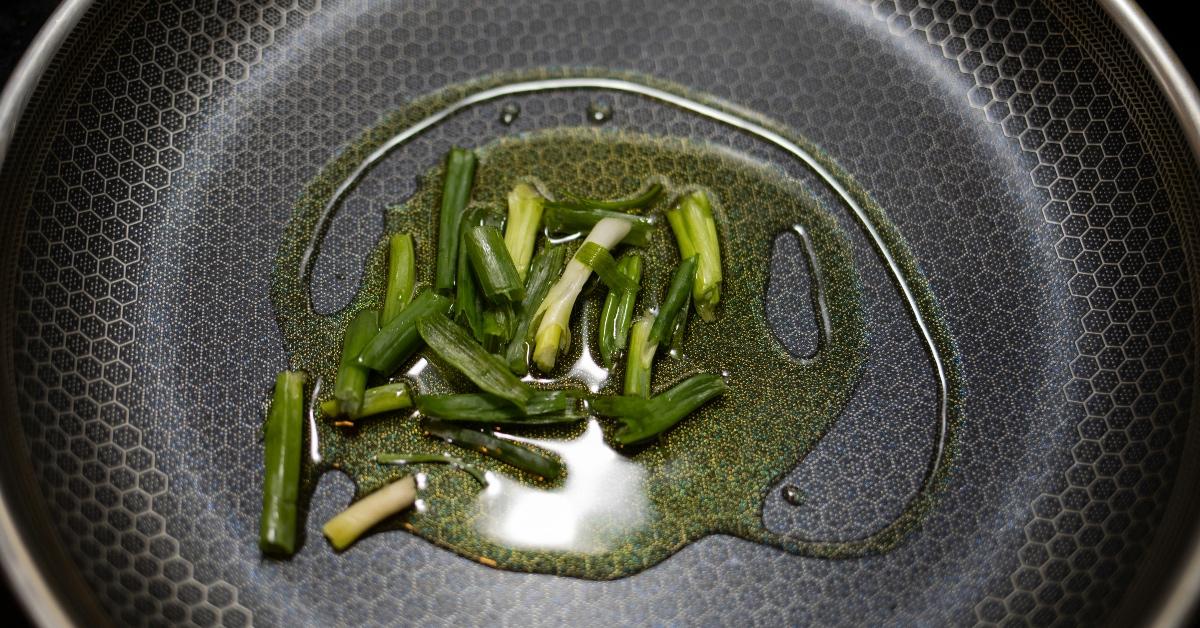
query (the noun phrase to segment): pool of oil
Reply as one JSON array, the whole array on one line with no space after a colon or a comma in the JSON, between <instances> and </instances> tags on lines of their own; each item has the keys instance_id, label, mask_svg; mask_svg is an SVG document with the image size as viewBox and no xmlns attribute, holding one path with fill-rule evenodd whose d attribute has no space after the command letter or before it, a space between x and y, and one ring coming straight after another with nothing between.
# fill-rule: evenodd
<instances>
[{"instance_id":1,"label":"pool of oil","mask_svg":"<svg viewBox=\"0 0 1200 628\"><path fill-rule=\"evenodd\" d=\"M771 488L815 446L848 404L868 352L860 292L849 239L826 208L778 171L701 142L592 127L547 129L472 147L480 158L471 202L503 213L506 194L517 181L531 182L551 197L566 191L589 197L624 198L657 181L667 192L646 213L658 214L683 192L702 187L711 195L722 247L725 282L718 319L710 324L693 317L681 353L656 361L653 386L656 392L697 371L725 373L730 392L685 419L655 442L635 448L615 449L604 438L619 426L596 416L575 426L510 434L558 456L567 467L565 477L550 485L500 463L423 435L414 416L402 413L369 420L347 429L312 416L305 479L310 491L321 473L337 468L353 478L361 495L414 470L376 464L374 455L387 452L452 453L488 471L487 487L454 467L422 467L421 505L389 521L381 529L401 528L477 561L507 569L602 579L625 576L655 565L691 542L711 534L729 534L803 555L841 558L888 550L919 522L949 468L958 418L958 379L952 346L925 281L883 212L825 157L814 159L851 198L912 302L915 326L928 337L932 362L942 378L942 435L923 488L894 523L860 540L832 543L775 533L763 525L762 506ZM518 77L454 89L414 105L369 132L316 179L298 205L278 254L271 295L293 368L330 382L336 370L342 330L356 312L382 304L386 247L381 242L369 257L360 290L347 307L327 317L314 312L309 292L312 261L336 204L370 163L424 121L495 86L519 84ZM784 231L801 238L813 272L814 329L821 335L815 356L792 356L777 339L764 313L773 242ZM535 385L619 393L621 365L611 374L596 363L595 332L603 288L592 287L583 293L571 324L577 339L555 373L539 374ZM416 241L418 282L431 284L442 173L440 166L425 174L415 194L386 213L386 232L410 232ZM662 219L648 248L638 309L655 306L679 257L667 224ZM394 376L408 378L421 393L472 389L427 350ZM702 96L677 95L703 104Z\"/></svg>"}]
</instances>

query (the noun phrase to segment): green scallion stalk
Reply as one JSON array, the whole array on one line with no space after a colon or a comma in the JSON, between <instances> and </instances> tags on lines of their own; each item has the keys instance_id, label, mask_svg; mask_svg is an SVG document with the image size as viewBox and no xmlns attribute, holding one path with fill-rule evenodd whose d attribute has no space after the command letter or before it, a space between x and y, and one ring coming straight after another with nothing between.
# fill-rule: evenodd
<instances>
[{"instance_id":1,"label":"green scallion stalk","mask_svg":"<svg viewBox=\"0 0 1200 628\"><path fill-rule=\"evenodd\" d=\"M461 372L484 391L498 395L524 410L533 394L532 389L510 372L501 360L487 351L464 330L443 315L433 314L422 319L418 324L420 334L430 348L449 364Z\"/></svg>"},{"instance_id":2,"label":"green scallion stalk","mask_svg":"<svg viewBox=\"0 0 1200 628\"><path fill-rule=\"evenodd\" d=\"M460 255L457 264L455 309L455 320L466 324L476 339L483 340L483 316L484 308L483 299L479 292L479 287L466 255ZM466 238L464 233L462 248L466 249Z\"/></svg>"},{"instance_id":3,"label":"green scallion stalk","mask_svg":"<svg viewBox=\"0 0 1200 628\"><path fill-rule=\"evenodd\" d=\"M679 314L688 300L698 263L697 257L693 255L682 260L676 268L657 316L649 337L649 343L656 345L670 340Z\"/></svg>"},{"instance_id":4,"label":"green scallion stalk","mask_svg":"<svg viewBox=\"0 0 1200 628\"><path fill-rule=\"evenodd\" d=\"M635 253L629 253L621 257L616 269L632 284L632 289L620 290L610 289L602 309L599 330L599 349L605 366L611 368L617 356L624 351L627 343L642 272L642 257Z\"/></svg>"},{"instance_id":5,"label":"green scallion stalk","mask_svg":"<svg viewBox=\"0 0 1200 628\"><path fill-rule=\"evenodd\" d=\"M482 336L481 343L488 352L496 354L510 342L516 322L511 304L500 304L487 307L483 312L482 325Z\"/></svg>"},{"instance_id":6,"label":"green scallion stalk","mask_svg":"<svg viewBox=\"0 0 1200 628\"><path fill-rule=\"evenodd\" d=\"M386 464L404 466L415 464L446 464L469 474L480 484L486 487L488 482L484 473L478 468L465 462L459 458L446 454L391 453L379 454L375 456L375 461L380 464Z\"/></svg>"},{"instance_id":7,"label":"green scallion stalk","mask_svg":"<svg viewBox=\"0 0 1200 628\"><path fill-rule=\"evenodd\" d=\"M453 300L425 289L400 314L380 330L364 348L359 356L360 363L375 371L389 375L401 366L421 346L421 338L416 324L426 316L436 314L444 316L450 311Z\"/></svg>"},{"instance_id":8,"label":"green scallion stalk","mask_svg":"<svg viewBox=\"0 0 1200 628\"><path fill-rule=\"evenodd\" d=\"M705 403L727 392L727 385L721 377L710 374L697 374L677 384L670 389L650 399L633 396L611 397L599 397L592 400L591 407L597 414L618 418L624 426L613 436L620 445L630 445L643 442L665 432Z\"/></svg>"},{"instance_id":9,"label":"green scallion stalk","mask_svg":"<svg viewBox=\"0 0 1200 628\"><path fill-rule=\"evenodd\" d=\"M594 209L626 211L648 207L659 197L663 189L662 185L656 182L651 184L646 190L630 198L618 200L596 200L582 197L569 193L562 194L567 200L561 203L576 209Z\"/></svg>"},{"instance_id":10,"label":"green scallion stalk","mask_svg":"<svg viewBox=\"0 0 1200 628\"><path fill-rule=\"evenodd\" d=\"M519 375L527 375L530 350L530 331L534 315L557 277L562 273L566 260L566 247L558 245L551 245L544 248L533 259L526 281L526 295L515 312L516 322L512 332L512 339L507 349L505 357L510 370Z\"/></svg>"},{"instance_id":11,"label":"green scallion stalk","mask_svg":"<svg viewBox=\"0 0 1200 628\"><path fill-rule=\"evenodd\" d=\"M460 224L463 212L469 201L477 160L472 151L456 147L447 154L442 200L439 218L438 247L435 281L435 290L446 295L454 288L460 241Z\"/></svg>"},{"instance_id":12,"label":"green scallion stalk","mask_svg":"<svg viewBox=\"0 0 1200 628\"><path fill-rule=\"evenodd\" d=\"M592 270L578 259L571 259L561 277L549 291L534 315L534 320L537 324L535 337L534 360L543 372L550 372L553 368L559 353L569 349L571 340L569 321L576 300ZM584 244L593 243L607 250L617 245L630 230L630 221L618 218L604 218L593 227Z\"/></svg>"},{"instance_id":13,"label":"green scallion stalk","mask_svg":"<svg viewBox=\"0 0 1200 628\"><path fill-rule=\"evenodd\" d=\"M682 348L687 328L687 324L691 308L691 296L689 293L688 297L676 316L672 326L669 342L669 347L672 352L680 351Z\"/></svg>"},{"instance_id":14,"label":"green scallion stalk","mask_svg":"<svg viewBox=\"0 0 1200 628\"><path fill-rule=\"evenodd\" d=\"M406 476L377 490L356 502L327 522L322 529L323 533L336 550L341 551L350 545L364 533L383 520L411 506L415 501L417 488L415 480L412 476Z\"/></svg>"},{"instance_id":15,"label":"green scallion stalk","mask_svg":"<svg viewBox=\"0 0 1200 628\"><path fill-rule=\"evenodd\" d=\"M488 225L481 225L467 229L465 243L467 256L483 294L492 303L510 303L519 302L524 296L523 282L506 247L503 236L498 228Z\"/></svg>"},{"instance_id":16,"label":"green scallion stalk","mask_svg":"<svg viewBox=\"0 0 1200 628\"><path fill-rule=\"evenodd\" d=\"M610 290L621 291L636 290L635 284L619 271L616 262L609 251L594 242L585 242L576 253L574 259L579 261L592 270Z\"/></svg>"},{"instance_id":17,"label":"green scallion stalk","mask_svg":"<svg viewBox=\"0 0 1200 628\"><path fill-rule=\"evenodd\" d=\"M656 319L648 314L640 318L633 324L630 336L629 349L626 362L626 369L624 383L624 391L626 395L641 397L645 398L650 396L651 388L651 377L653 361L658 345L649 341L651 329Z\"/></svg>"},{"instance_id":18,"label":"green scallion stalk","mask_svg":"<svg viewBox=\"0 0 1200 628\"><path fill-rule=\"evenodd\" d=\"M489 432L483 432L441 421L431 420L422 420L422 426L426 433L441 438L454 445L472 450L548 480L555 480L562 475L562 464L555 459L510 441L498 438Z\"/></svg>"},{"instance_id":19,"label":"green scallion stalk","mask_svg":"<svg viewBox=\"0 0 1200 628\"><path fill-rule=\"evenodd\" d=\"M411 395L408 385L402 381L365 389L361 408L357 416L352 418L359 419L387 412L409 408L413 404ZM331 399L320 403L321 412L324 416L331 417L337 415L339 406L336 399Z\"/></svg>"},{"instance_id":20,"label":"green scallion stalk","mask_svg":"<svg viewBox=\"0 0 1200 628\"><path fill-rule=\"evenodd\" d=\"M508 217L504 234L504 242L521 280L525 281L533 254L537 236L541 223L544 206L544 198L530 185L519 182L507 196Z\"/></svg>"},{"instance_id":21,"label":"green scallion stalk","mask_svg":"<svg viewBox=\"0 0 1200 628\"><path fill-rule=\"evenodd\" d=\"M415 257L413 240L410 234L392 234L389 239L389 258L388 281L380 323L386 325L408 305L412 298L415 279Z\"/></svg>"},{"instance_id":22,"label":"green scallion stalk","mask_svg":"<svg viewBox=\"0 0 1200 628\"><path fill-rule=\"evenodd\" d=\"M623 243L633 246L648 246L656 223L653 217L638 216L615 211L599 209L578 209L554 203L547 203L545 208L544 223L549 233L557 235L567 235L587 232L604 219L619 219L629 222L630 230L622 239Z\"/></svg>"},{"instance_id":23,"label":"green scallion stalk","mask_svg":"<svg viewBox=\"0 0 1200 628\"><path fill-rule=\"evenodd\" d=\"M415 403L421 414L450 422L518 426L570 423L586 418L577 399L566 391L540 391L534 391L524 411L500 397L486 393L447 394L443 395L419 395Z\"/></svg>"},{"instance_id":24,"label":"green scallion stalk","mask_svg":"<svg viewBox=\"0 0 1200 628\"><path fill-rule=\"evenodd\" d=\"M265 555L290 556L295 552L297 536L297 508L300 478L300 469L303 439L305 374L301 372L281 372L277 376L265 430L265 473L263 487L263 499L260 523L259 548Z\"/></svg>"},{"instance_id":25,"label":"green scallion stalk","mask_svg":"<svg viewBox=\"0 0 1200 628\"><path fill-rule=\"evenodd\" d=\"M338 414L353 418L360 415L369 369L358 361L358 356L378 332L379 312L375 310L367 310L359 313L350 321L344 336L342 353L334 385L334 397L338 405Z\"/></svg>"},{"instance_id":26,"label":"green scallion stalk","mask_svg":"<svg viewBox=\"0 0 1200 628\"><path fill-rule=\"evenodd\" d=\"M709 199L703 191L696 191L681 198L676 206L667 212L668 220L675 235L682 259L697 255L698 263L693 286L693 304L703 320L711 322L716 318L716 307L720 299L722 279L722 272L719 242Z\"/></svg>"}]
</instances>

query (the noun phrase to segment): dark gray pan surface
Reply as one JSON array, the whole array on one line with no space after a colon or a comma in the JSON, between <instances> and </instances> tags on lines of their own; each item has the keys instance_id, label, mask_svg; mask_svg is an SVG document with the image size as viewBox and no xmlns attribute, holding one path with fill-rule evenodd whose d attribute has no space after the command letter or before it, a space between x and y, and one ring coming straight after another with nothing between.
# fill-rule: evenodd
<instances>
[{"instance_id":1,"label":"dark gray pan surface","mask_svg":"<svg viewBox=\"0 0 1200 628\"><path fill-rule=\"evenodd\" d=\"M229 625L510 622L515 623L1089 624L1110 616L1140 569L1174 486L1183 448L1195 381L1193 295L1184 251L1196 241L1197 176L1182 135L1152 82L1101 10L1080 3L766 2L649 6L630 2L536 3L200 2L96 6L62 55L0 174L15 272L4 276L16 415L53 527L104 610L119 623ZM809 560L726 537L710 537L646 572L618 581L595 582L502 572L469 562L405 534L375 535L339 557L320 540L318 526L351 496L345 477L325 478L308 519L309 542L291 563L260 561L256 545L261 449L255 438L264 393L285 359L266 293L276 246L293 201L317 170L380 116L440 87L498 71L561 66L632 70L705 91L779 120L818 143L882 204L916 253L957 341L968 389L960 456L942 501L923 527L889 555L846 561ZM858 537L886 523L920 481L933 439L931 375L909 321L866 241L854 240L868 299L872 357L854 403L818 449L787 479L807 494L802 508L774 498L763 513L771 527L829 540ZM449 145L551 126L582 124L587 102L601 95L615 106L610 126L709 139L786 168L776 154L728 130L635 97L577 92L522 97L522 115L511 128L498 124L498 105L471 110L391 157L358 188L331 230L314 276L318 309L335 310L354 290L368 243L380 232L382 206L402 199ZM792 286L771 309L783 313L807 292ZM802 321L779 316L781 334L796 333ZM784 245L774 263L785 270L796 250Z\"/></svg>"}]
</instances>

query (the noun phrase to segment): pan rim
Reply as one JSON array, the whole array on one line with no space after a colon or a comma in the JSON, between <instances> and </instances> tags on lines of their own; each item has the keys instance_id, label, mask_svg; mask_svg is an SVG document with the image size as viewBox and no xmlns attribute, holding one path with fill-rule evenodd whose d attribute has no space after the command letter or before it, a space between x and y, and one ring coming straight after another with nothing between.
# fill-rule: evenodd
<instances>
[{"instance_id":1,"label":"pan rim","mask_svg":"<svg viewBox=\"0 0 1200 628\"><path fill-rule=\"evenodd\" d=\"M1186 137L1193 158L1200 162L1200 91L1174 51L1135 0L1097 0L1151 72ZM27 49L0 94L0 169L4 164L18 123L55 57L96 0L64 0L54 12ZM15 595L31 618L40 626L69 626L73 623L60 591L56 591L26 548L23 532L15 517L12 498L0 482L0 565ZM1151 608L1145 626L1181 626L1200 600L1200 532L1199 528L1190 537L1190 544L1171 579L1174 585Z\"/></svg>"}]
</instances>

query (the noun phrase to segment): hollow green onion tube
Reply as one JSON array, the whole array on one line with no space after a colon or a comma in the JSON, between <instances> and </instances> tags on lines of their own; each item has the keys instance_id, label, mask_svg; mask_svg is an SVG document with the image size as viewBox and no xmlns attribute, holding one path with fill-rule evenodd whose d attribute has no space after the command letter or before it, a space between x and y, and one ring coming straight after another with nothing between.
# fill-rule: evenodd
<instances>
[{"instance_id":1,"label":"hollow green onion tube","mask_svg":"<svg viewBox=\"0 0 1200 628\"><path fill-rule=\"evenodd\" d=\"M504 242L521 280L526 280L544 210L544 199L530 184L518 183L507 196L508 216L504 234Z\"/></svg>"},{"instance_id":2,"label":"hollow green onion tube","mask_svg":"<svg viewBox=\"0 0 1200 628\"><path fill-rule=\"evenodd\" d=\"M635 286L632 281L619 271L617 264L608 250L593 242L585 242L579 249L574 257L597 274L600 279L610 290L621 291L634 290Z\"/></svg>"},{"instance_id":3,"label":"hollow green onion tube","mask_svg":"<svg viewBox=\"0 0 1200 628\"><path fill-rule=\"evenodd\" d=\"M323 533L336 550L341 551L353 543L363 534L383 520L411 506L415 501L417 488L415 480L412 476L406 476L377 490L356 502L327 522L322 529Z\"/></svg>"},{"instance_id":4,"label":"hollow green onion tube","mask_svg":"<svg viewBox=\"0 0 1200 628\"><path fill-rule=\"evenodd\" d=\"M548 480L556 479L562 475L562 465L555 459L513 442L498 438L489 432L484 432L436 420L422 420L422 427L426 433L440 438L454 445L472 450Z\"/></svg>"},{"instance_id":5,"label":"hollow green onion tube","mask_svg":"<svg viewBox=\"0 0 1200 628\"><path fill-rule=\"evenodd\" d=\"M483 340L483 318L484 306L482 297L479 293L479 287L475 277L471 270L467 255L460 255L457 264L456 295L454 307L456 320L466 324L476 339ZM466 237L464 233L462 247L464 251L466 246Z\"/></svg>"},{"instance_id":6,"label":"hollow green onion tube","mask_svg":"<svg viewBox=\"0 0 1200 628\"><path fill-rule=\"evenodd\" d=\"M630 198L617 200L600 200L585 198L569 193L562 194L567 200L561 203L577 209L628 210L644 208L652 204L660 195L663 189L662 185L656 182L648 186L646 190Z\"/></svg>"},{"instance_id":7,"label":"hollow green onion tube","mask_svg":"<svg viewBox=\"0 0 1200 628\"><path fill-rule=\"evenodd\" d=\"M711 374L697 374L681 382L657 396L649 399L631 396L615 397L599 397L592 400L591 407L597 414L616 417L624 425L613 437L620 445L630 445L644 442L666 431L707 402L727 392L727 385L721 377Z\"/></svg>"},{"instance_id":8,"label":"hollow green onion tube","mask_svg":"<svg viewBox=\"0 0 1200 628\"><path fill-rule=\"evenodd\" d=\"M688 300L697 266L698 261L696 256L690 256L679 263L673 275L649 336L649 343L656 345L665 340L670 340L678 316Z\"/></svg>"},{"instance_id":9,"label":"hollow green onion tube","mask_svg":"<svg viewBox=\"0 0 1200 628\"><path fill-rule=\"evenodd\" d=\"M500 396L524 411L533 394L532 389L510 372L501 360L487 351L463 329L443 315L433 314L418 322L419 332L429 347L448 363L485 391Z\"/></svg>"},{"instance_id":10,"label":"hollow green onion tube","mask_svg":"<svg viewBox=\"0 0 1200 628\"><path fill-rule=\"evenodd\" d=\"M334 398L338 403L338 414L354 418L360 415L369 369L358 361L358 357L362 351L378 332L379 312L374 310L367 310L359 313L350 322L344 336L341 358L334 385Z\"/></svg>"},{"instance_id":11,"label":"hollow green onion tube","mask_svg":"<svg viewBox=\"0 0 1200 628\"><path fill-rule=\"evenodd\" d=\"M469 201L477 160L473 152L455 146L447 155L442 200L439 217L438 247L435 280L435 290L441 293L449 293L454 287L460 240L460 224L463 212Z\"/></svg>"},{"instance_id":12,"label":"hollow green onion tube","mask_svg":"<svg viewBox=\"0 0 1200 628\"><path fill-rule=\"evenodd\" d=\"M644 398L650 396L651 388L651 375L654 356L658 345L649 341L651 328L654 324L655 318L647 314L636 321L632 327L627 358L624 385L624 394Z\"/></svg>"},{"instance_id":13,"label":"hollow green onion tube","mask_svg":"<svg viewBox=\"0 0 1200 628\"><path fill-rule=\"evenodd\" d=\"M524 285L505 244L503 236L497 228L489 225L482 225L473 227L466 231L465 245L468 259L483 294L491 303L510 303L519 302L524 296Z\"/></svg>"},{"instance_id":14,"label":"hollow green onion tube","mask_svg":"<svg viewBox=\"0 0 1200 628\"><path fill-rule=\"evenodd\" d=\"M445 315L449 313L453 300L427 290L421 293L395 318L380 330L375 336L363 349L358 360L370 369L388 375L395 371L420 347L421 338L416 325L421 319L432 314Z\"/></svg>"},{"instance_id":15,"label":"hollow green onion tube","mask_svg":"<svg viewBox=\"0 0 1200 628\"><path fill-rule=\"evenodd\" d=\"M656 223L652 217L638 216L615 211L596 209L577 209L559 204L547 203L544 215L544 224L549 232L556 235L566 235L586 232L595 227L603 219L619 219L629 222L631 228L622 238L623 243L633 246L648 246Z\"/></svg>"},{"instance_id":16,"label":"hollow green onion tube","mask_svg":"<svg viewBox=\"0 0 1200 628\"><path fill-rule=\"evenodd\" d=\"M415 257L413 240L410 234L394 234L389 237L388 280L380 323L385 325L403 310L412 299L415 279Z\"/></svg>"},{"instance_id":17,"label":"hollow green onion tube","mask_svg":"<svg viewBox=\"0 0 1200 628\"><path fill-rule=\"evenodd\" d=\"M491 305L484 310L482 318L481 343L489 353L497 353L509 343L516 323L512 305L508 304Z\"/></svg>"},{"instance_id":18,"label":"hollow green onion tube","mask_svg":"<svg viewBox=\"0 0 1200 628\"><path fill-rule=\"evenodd\" d=\"M631 324L642 271L642 257L635 253L629 253L621 257L616 269L631 283L631 288L623 290L610 290L605 300L602 310L599 330L599 349L605 366L611 368L617 356L623 352L628 342L628 335Z\"/></svg>"},{"instance_id":19,"label":"hollow green onion tube","mask_svg":"<svg viewBox=\"0 0 1200 628\"><path fill-rule=\"evenodd\" d=\"M277 376L265 432L265 472L263 488L263 502L260 523L259 548L265 555L290 556L295 552L297 533L297 508L303 435L303 421L305 374L300 372L281 372Z\"/></svg>"},{"instance_id":20,"label":"hollow green onion tube","mask_svg":"<svg viewBox=\"0 0 1200 628\"><path fill-rule=\"evenodd\" d=\"M473 423L519 426L524 425L539 425L575 422L585 417L580 407L579 400L565 391L534 391L524 411L502 398L488 393L473 393L417 396L416 406L421 414L450 422Z\"/></svg>"},{"instance_id":21,"label":"hollow green onion tube","mask_svg":"<svg viewBox=\"0 0 1200 628\"><path fill-rule=\"evenodd\" d=\"M361 408L357 416L352 418L363 418L387 412L409 408L413 405L412 398L408 385L402 381L365 389ZM336 398L321 403L320 408L323 415L328 416L336 416L338 412L338 404Z\"/></svg>"},{"instance_id":22,"label":"hollow green onion tube","mask_svg":"<svg viewBox=\"0 0 1200 628\"><path fill-rule=\"evenodd\" d=\"M669 347L672 352L681 350L686 333L688 319L690 314L691 304L691 297L689 293L688 297L676 316L672 326L669 342Z\"/></svg>"},{"instance_id":23,"label":"hollow green onion tube","mask_svg":"<svg viewBox=\"0 0 1200 628\"><path fill-rule=\"evenodd\" d=\"M530 350L529 333L535 313L558 276L562 273L566 260L566 246L552 245L546 247L534 257L526 281L526 295L515 312L516 320L512 333L512 339L507 349L505 357L510 370L519 375L527 375Z\"/></svg>"},{"instance_id":24,"label":"hollow green onion tube","mask_svg":"<svg viewBox=\"0 0 1200 628\"><path fill-rule=\"evenodd\" d=\"M681 198L676 206L667 212L668 220L675 235L682 259L696 255L698 263L693 285L693 304L703 320L711 322L716 318L716 307L720 299L722 279L722 272L719 241L709 200L704 191L696 191Z\"/></svg>"},{"instance_id":25,"label":"hollow green onion tube","mask_svg":"<svg viewBox=\"0 0 1200 628\"><path fill-rule=\"evenodd\" d=\"M534 315L534 319L537 323L533 356L536 363L543 372L550 372L554 367L558 354L569 349L571 340L569 321L576 300L592 270L578 259L571 259L561 277L549 291ZM617 245L630 230L630 221L618 218L604 218L593 227L583 245L593 243L607 250Z\"/></svg>"}]
</instances>

